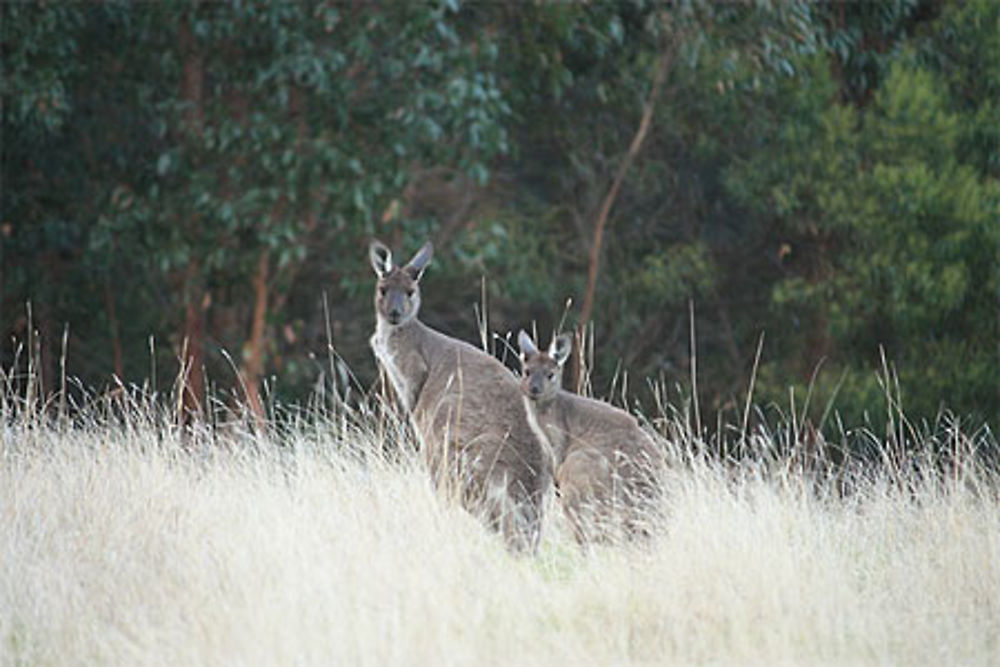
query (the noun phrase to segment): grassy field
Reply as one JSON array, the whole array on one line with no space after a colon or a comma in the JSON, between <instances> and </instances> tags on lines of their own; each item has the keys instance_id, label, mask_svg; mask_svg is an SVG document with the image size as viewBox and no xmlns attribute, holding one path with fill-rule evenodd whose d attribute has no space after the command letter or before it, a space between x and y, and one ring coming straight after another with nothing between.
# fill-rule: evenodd
<instances>
[{"instance_id":1,"label":"grassy field","mask_svg":"<svg viewBox=\"0 0 1000 667\"><path fill-rule=\"evenodd\" d=\"M963 665L1000 663L1000 505L995 478L965 465L939 478L890 471L851 477L849 495L796 470L791 459L774 455L765 462L724 465L690 453L693 441L676 443L677 462L670 471L663 533L646 548L606 547L584 555L572 542L556 505L550 507L540 552L530 557L512 556L469 515L434 494L418 461L380 456L393 425L353 412L288 425L263 438L234 426L186 439L164 418L139 414L113 422L95 415L65 427L35 423L7 407L3 418L0 480L0 662L7 664L282 664L417 665L836 664Z\"/></svg>"}]
</instances>

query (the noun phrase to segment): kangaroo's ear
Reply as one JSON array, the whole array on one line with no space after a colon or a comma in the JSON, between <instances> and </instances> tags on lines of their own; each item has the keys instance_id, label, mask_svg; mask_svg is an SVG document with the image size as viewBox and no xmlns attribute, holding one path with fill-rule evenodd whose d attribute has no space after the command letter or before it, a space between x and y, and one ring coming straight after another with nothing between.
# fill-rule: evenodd
<instances>
[{"instance_id":1,"label":"kangaroo's ear","mask_svg":"<svg viewBox=\"0 0 1000 667\"><path fill-rule=\"evenodd\" d=\"M538 351L530 335L523 330L523 329L519 331L518 338L518 344L523 358L526 359L538 353Z\"/></svg>"},{"instance_id":2,"label":"kangaroo's ear","mask_svg":"<svg viewBox=\"0 0 1000 667\"><path fill-rule=\"evenodd\" d=\"M392 254L388 247L377 240L373 240L369 247L369 253L371 264L377 276L381 278L392 271L393 265Z\"/></svg>"},{"instance_id":3,"label":"kangaroo's ear","mask_svg":"<svg viewBox=\"0 0 1000 667\"><path fill-rule=\"evenodd\" d=\"M553 339L549 347L548 354L558 365L562 366L569 357L572 349L572 335L565 333L557 336Z\"/></svg>"},{"instance_id":4,"label":"kangaroo's ear","mask_svg":"<svg viewBox=\"0 0 1000 667\"><path fill-rule=\"evenodd\" d=\"M433 244L428 240L411 259L404 269L408 272L415 281L419 281L425 269L432 259L433 253Z\"/></svg>"}]
</instances>

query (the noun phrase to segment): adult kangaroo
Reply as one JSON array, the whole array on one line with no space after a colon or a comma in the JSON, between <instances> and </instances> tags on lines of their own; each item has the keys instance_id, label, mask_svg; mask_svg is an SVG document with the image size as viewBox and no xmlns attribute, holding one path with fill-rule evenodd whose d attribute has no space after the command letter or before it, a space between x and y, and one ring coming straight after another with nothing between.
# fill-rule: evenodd
<instances>
[{"instance_id":1,"label":"adult kangaroo","mask_svg":"<svg viewBox=\"0 0 1000 667\"><path fill-rule=\"evenodd\" d=\"M375 293L376 329L369 342L415 430L436 486L457 493L464 507L484 518L490 527L500 532L512 551L535 550L539 539L544 495L552 482L552 456L543 450L528 424L518 384L514 374L491 355L427 326L417 318L421 302L420 280L432 257L433 248L429 241L402 268L394 263L391 251L379 241L372 241L369 251L371 264L378 278Z\"/></svg>"},{"instance_id":2,"label":"adult kangaroo","mask_svg":"<svg viewBox=\"0 0 1000 667\"><path fill-rule=\"evenodd\" d=\"M556 461L555 480L564 510L571 523L576 540L584 546L597 542L606 542L621 537L628 540L648 536L658 515L664 460L663 452L630 414L607 403L570 393L561 388L562 369L572 347L571 337L566 334L554 337L547 352L539 351L531 337L522 330L518 336L522 365L521 387L530 425L540 440L546 441Z\"/></svg>"}]
</instances>

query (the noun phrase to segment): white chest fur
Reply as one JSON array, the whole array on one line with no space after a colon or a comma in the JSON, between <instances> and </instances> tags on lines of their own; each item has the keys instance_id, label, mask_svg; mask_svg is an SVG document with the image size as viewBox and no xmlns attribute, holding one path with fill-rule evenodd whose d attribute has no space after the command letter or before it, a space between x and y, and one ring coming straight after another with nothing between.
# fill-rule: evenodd
<instances>
[{"instance_id":1,"label":"white chest fur","mask_svg":"<svg viewBox=\"0 0 1000 667\"><path fill-rule=\"evenodd\" d=\"M536 411L536 406L528 397L522 395L522 399L524 406L527 422L530 429L539 442L543 450L552 461L554 467L558 462L558 454L553 446L552 440L549 434L539 421Z\"/></svg>"},{"instance_id":2,"label":"white chest fur","mask_svg":"<svg viewBox=\"0 0 1000 667\"><path fill-rule=\"evenodd\" d=\"M407 379L400 366L399 351L392 338L393 328L379 321L376 326L376 330L369 342L378 361L388 376L397 396L402 403L405 410L412 411L414 400L412 393L412 384Z\"/></svg>"}]
</instances>

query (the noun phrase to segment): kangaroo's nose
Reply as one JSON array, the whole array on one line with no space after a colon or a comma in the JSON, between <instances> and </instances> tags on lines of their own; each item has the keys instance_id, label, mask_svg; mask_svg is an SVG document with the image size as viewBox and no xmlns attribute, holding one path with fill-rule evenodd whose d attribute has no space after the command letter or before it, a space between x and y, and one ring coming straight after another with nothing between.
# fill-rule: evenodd
<instances>
[{"instance_id":1,"label":"kangaroo's nose","mask_svg":"<svg viewBox=\"0 0 1000 667\"><path fill-rule=\"evenodd\" d=\"M398 309L391 309L388 314L388 319L389 317L390 322L394 323L398 322L401 318L402 312Z\"/></svg>"}]
</instances>

